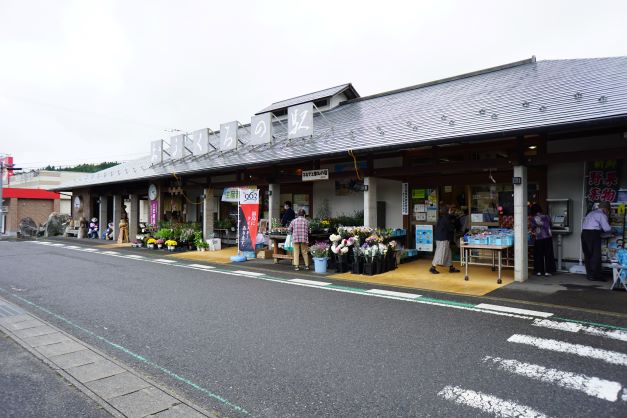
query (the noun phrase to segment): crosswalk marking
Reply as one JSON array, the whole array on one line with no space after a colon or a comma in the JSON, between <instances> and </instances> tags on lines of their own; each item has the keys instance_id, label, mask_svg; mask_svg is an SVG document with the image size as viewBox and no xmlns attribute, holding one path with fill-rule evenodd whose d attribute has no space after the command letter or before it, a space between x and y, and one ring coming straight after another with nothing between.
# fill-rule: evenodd
<instances>
[{"instance_id":1,"label":"crosswalk marking","mask_svg":"<svg viewBox=\"0 0 627 418\"><path fill-rule=\"evenodd\" d=\"M506 312L525 315L543 317L549 317L553 315L552 313L530 310L510 307L490 304L483 303L476 305L476 308L491 310L502 312Z\"/></svg>"},{"instance_id":2,"label":"crosswalk marking","mask_svg":"<svg viewBox=\"0 0 627 418\"><path fill-rule=\"evenodd\" d=\"M317 281L302 279L292 279L287 281L289 281L289 282L305 284L319 286L327 286L331 284L332 283L327 282Z\"/></svg>"},{"instance_id":3,"label":"crosswalk marking","mask_svg":"<svg viewBox=\"0 0 627 418\"><path fill-rule=\"evenodd\" d=\"M445 386L437 395L455 403L468 406L499 417L545 418L546 415L529 407L512 401L499 398L495 396L455 386Z\"/></svg>"},{"instance_id":4,"label":"crosswalk marking","mask_svg":"<svg viewBox=\"0 0 627 418\"><path fill-rule=\"evenodd\" d=\"M627 366L627 355L622 353L592 347L578 344L573 344L557 340L541 338L518 334L514 334L506 341L529 345L542 349L565 353L575 354L579 356L597 359L612 364Z\"/></svg>"},{"instance_id":5,"label":"crosswalk marking","mask_svg":"<svg viewBox=\"0 0 627 418\"><path fill-rule=\"evenodd\" d=\"M598 327L571 322L561 322L543 319L535 319L532 324L534 326L542 327L575 333L582 332L591 335L614 339L622 341L627 341L627 332L620 330L608 330Z\"/></svg>"},{"instance_id":6,"label":"crosswalk marking","mask_svg":"<svg viewBox=\"0 0 627 418\"><path fill-rule=\"evenodd\" d=\"M505 359L497 357L486 356L483 360L484 363L496 365L499 369L540 381L548 383L552 383L565 388L576 390L601 399L614 402L618 400L622 387L620 383L586 375L573 373L545 367L533 364L521 362L511 359Z\"/></svg>"},{"instance_id":7,"label":"crosswalk marking","mask_svg":"<svg viewBox=\"0 0 627 418\"><path fill-rule=\"evenodd\" d=\"M366 291L366 293L379 294L379 295L390 296L413 299L416 298L421 297L421 295L413 293L401 292L392 291L380 289L371 289Z\"/></svg>"}]
</instances>

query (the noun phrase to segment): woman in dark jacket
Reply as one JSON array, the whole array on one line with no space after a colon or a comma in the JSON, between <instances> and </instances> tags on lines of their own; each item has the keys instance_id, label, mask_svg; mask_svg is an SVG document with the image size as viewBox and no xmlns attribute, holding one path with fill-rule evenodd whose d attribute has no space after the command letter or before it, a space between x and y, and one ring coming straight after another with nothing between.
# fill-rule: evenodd
<instances>
[{"instance_id":1,"label":"woman in dark jacket","mask_svg":"<svg viewBox=\"0 0 627 418\"><path fill-rule=\"evenodd\" d=\"M436 248L431 267L429 271L433 274L440 274L436 267L438 264L449 268L449 273L456 273L460 271L453 266L450 244L454 239L454 233L456 229L457 219L452 213L453 209L452 207L441 206L440 211L439 218L434 231L434 239L436 243Z\"/></svg>"},{"instance_id":2,"label":"woman in dark jacket","mask_svg":"<svg viewBox=\"0 0 627 418\"><path fill-rule=\"evenodd\" d=\"M291 201L286 201L284 205L285 212L283 214L281 221L281 223L283 227L287 227L290 225L291 221L295 219L296 216L294 210L292 209L292 205Z\"/></svg>"}]
</instances>

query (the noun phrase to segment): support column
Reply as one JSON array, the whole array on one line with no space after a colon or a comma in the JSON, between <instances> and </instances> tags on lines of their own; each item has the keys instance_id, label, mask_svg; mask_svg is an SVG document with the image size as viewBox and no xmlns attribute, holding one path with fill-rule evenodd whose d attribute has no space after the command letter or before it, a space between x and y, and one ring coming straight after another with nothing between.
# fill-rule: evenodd
<instances>
[{"instance_id":1,"label":"support column","mask_svg":"<svg viewBox=\"0 0 627 418\"><path fill-rule=\"evenodd\" d=\"M369 188L364 193L364 226L375 228L377 227L377 179L373 177L364 177L364 185Z\"/></svg>"},{"instance_id":2,"label":"support column","mask_svg":"<svg viewBox=\"0 0 627 418\"><path fill-rule=\"evenodd\" d=\"M518 282L525 282L528 278L528 238L527 205L528 195L527 166L515 166L513 176L522 178L521 184L514 185L514 279Z\"/></svg>"},{"instance_id":3,"label":"support column","mask_svg":"<svg viewBox=\"0 0 627 418\"><path fill-rule=\"evenodd\" d=\"M281 191L280 184L276 183L269 184L269 228L272 228L272 219L278 219L280 222L280 212L281 206L280 197Z\"/></svg>"},{"instance_id":4,"label":"support column","mask_svg":"<svg viewBox=\"0 0 627 418\"><path fill-rule=\"evenodd\" d=\"M216 198L214 195L214 190L211 188L205 188L203 191L204 196L203 201L203 237L205 240L214 236L214 214L215 202Z\"/></svg>"},{"instance_id":5,"label":"support column","mask_svg":"<svg viewBox=\"0 0 627 418\"><path fill-rule=\"evenodd\" d=\"M107 210L108 204L108 197L103 195L99 199L100 202L99 207L99 238L102 238L103 234L106 230L108 225L108 217L109 215Z\"/></svg>"},{"instance_id":6,"label":"support column","mask_svg":"<svg viewBox=\"0 0 627 418\"><path fill-rule=\"evenodd\" d=\"M132 242L135 240L138 232L139 218L139 198L137 194L131 194L129 197L130 203L128 224L129 226L129 241Z\"/></svg>"},{"instance_id":7,"label":"support column","mask_svg":"<svg viewBox=\"0 0 627 418\"><path fill-rule=\"evenodd\" d=\"M113 241L116 241L119 235L119 225L121 218L121 213L123 201L121 195L117 194L113 196L113 222L114 226L113 231Z\"/></svg>"}]
</instances>

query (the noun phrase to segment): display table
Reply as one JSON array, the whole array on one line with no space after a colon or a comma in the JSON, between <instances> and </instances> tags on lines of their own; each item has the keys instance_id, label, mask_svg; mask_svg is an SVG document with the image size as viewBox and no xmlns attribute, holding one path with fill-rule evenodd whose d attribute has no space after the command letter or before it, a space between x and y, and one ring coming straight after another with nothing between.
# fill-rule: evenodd
<instances>
[{"instance_id":1,"label":"display table","mask_svg":"<svg viewBox=\"0 0 627 418\"><path fill-rule=\"evenodd\" d=\"M627 292L627 273L627 265L623 265L616 263L612 263L611 265L613 273L613 282L609 290L612 290L621 283Z\"/></svg>"},{"instance_id":2,"label":"display table","mask_svg":"<svg viewBox=\"0 0 627 418\"><path fill-rule=\"evenodd\" d=\"M463 243L460 247L462 253L462 261L465 267L465 275L464 280L469 280L468 271L468 266L470 263L471 256L470 251L475 249L492 251L492 270L498 269L497 281L498 285L502 283L502 252L507 250L513 246L509 245L498 245L476 244L471 244ZM495 266L496 259L498 261Z\"/></svg>"},{"instance_id":3,"label":"display table","mask_svg":"<svg viewBox=\"0 0 627 418\"><path fill-rule=\"evenodd\" d=\"M281 259L293 260L292 253L287 252L279 248L279 242L285 242L287 235L281 234L270 234L269 237L273 243L273 251L272 256L276 265L279 261Z\"/></svg>"}]
</instances>

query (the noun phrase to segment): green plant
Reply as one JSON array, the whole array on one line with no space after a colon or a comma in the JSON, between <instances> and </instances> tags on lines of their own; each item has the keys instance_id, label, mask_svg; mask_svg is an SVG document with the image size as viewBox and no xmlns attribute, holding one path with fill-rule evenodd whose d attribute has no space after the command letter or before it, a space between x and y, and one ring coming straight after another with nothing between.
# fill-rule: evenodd
<instances>
[{"instance_id":1,"label":"green plant","mask_svg":"<svg viewBox=\"0 0 627 418\"><path fill-rule=\"evenodd\" d=\"M158 230L155 235L155 238L166 240L170 238L172 234L172 230L167 228L162 228Z\"/></svg>"},{"instance_id":2,"label":"green plant","mask_svg":"<svg viewBox=\"0 0 627 418\"><path fill-rule=\"evenodd\" d=\"M191 228L182 227L178 236L179 237L179 241L183 243L187 243L191 241L193 241L194 237L195 231Z\"/></svg>"},{"instance_id":3,"label":"green plant","mask_svg":"<svg viewBox=\"0 0 627 418\"><path fill-rule=\"evenodd\" d=\"M205 249L209 247L208 243L202 240L197 243L196 242L196 247L199 248L205 248Z\"/></svg>"}]
</instances>

